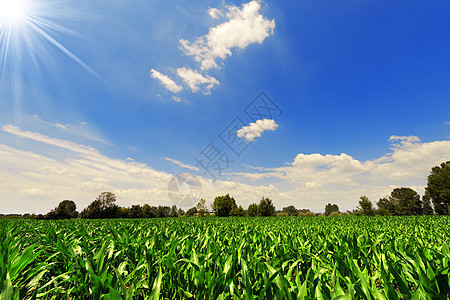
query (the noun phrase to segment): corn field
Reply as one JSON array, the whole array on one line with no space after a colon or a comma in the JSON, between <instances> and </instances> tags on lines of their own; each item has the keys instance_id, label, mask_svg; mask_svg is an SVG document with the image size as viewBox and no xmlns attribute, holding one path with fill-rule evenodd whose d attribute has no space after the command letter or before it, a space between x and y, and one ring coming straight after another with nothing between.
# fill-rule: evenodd
<instances>
[{"instance_id":1,"label":"corn field","mask_svg":"<svg viewBox=\"0 0 450 300\"><path fill-rule=\"evenodd\" d=\"M349 217L307 218L295 217L261 218L220 218L216 217L119 220L78 220L56 221L16 220L0 221L0 299L11 299L450 299L450 253L448 239L450 235L450 217L421 216L417 217Z\"/></svg>"}]
</instances>

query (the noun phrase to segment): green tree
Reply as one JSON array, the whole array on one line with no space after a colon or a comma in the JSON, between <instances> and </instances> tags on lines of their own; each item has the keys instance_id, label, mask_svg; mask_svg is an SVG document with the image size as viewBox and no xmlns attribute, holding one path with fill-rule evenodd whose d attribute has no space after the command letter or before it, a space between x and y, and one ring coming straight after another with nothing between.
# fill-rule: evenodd
<instances>
[{"instance_id":1,"label":"green tree","mask_svg":"<svg viewBox=\"0 0 450 300\"><path fill-rule=\"evenodd\" d=\"M395 204L392 202L387 198L380 198L377 204L378 209L376 211L377 214L382 215L394 215L395 213Z\"/></svg>"},{"instance_id":2,"label":"green tree","mask_svg":"<svg viewBox=\"0 0 450 300\"><path fill-rule=\"evenodd\" d=\"M426 189L425 194L432 200L434 207L435 213L439 215L450 214L450 161L447 161L438 166L433 167L429 175Z\"/></svg>"},{"instance_id":3,"label":"green tree","mask_svg":"<svg viewBox=\"0 0 450 300\"><path fill-rule=\"evenodd\" d=\"M290 216L296 216L298 214L298 210L292 205L285 207L282 209L282 212L286 213Z\"/></svg>"},{"instance_id":4,"label":"green tree","mask_svg":"<svg viewBox=\"0 0 450 300\"><path fill-rule=\"evenodd\" d=\"M389 198L391 202L395 205L395 215L422 215L422 204L420 199L420 195L415 191L410 188L403 187L401 188L395 188L391 193Z\"/></svg>"},{"instance_id":5,"label":"green tree","mask_svg":"<svg viewBox=\"0 0 450 300\"><path fill-rule=\"evenodd\" d=\"M207 213L207 209L206 200L202 198L197 202L196 209L197 207L197 212L202 216Z\"/></svg>"},{"instance_id":6,"label":"green tree","mask_svg":"<svg viewBox=\"0 0 450 300\"><path fill-rule=\"evenodd\" d=\"M78 214L76 210L76 205L74 201L70 200L64 200L59 203L57 207L46 214L45 218L48 219L68 219L77 218Z\"/></svg>"},{"instance_id":7,"label":"green tree","mask_svg":"<svg viewBox=\"0 0 450 300\"><path fill-rule=\"evenodd\" d=\"M172 217L178 217L177 208L176 204L175 206L174 204L171 208L169 216Z\"/></svg>"},{"instance_id":8,"label":"green tree","mask_svg":"<svg viewBox=\"0 0 450 300\"><path fill-rule=\"evenodd\" d=\"M195 213L197 213L197 208L195 207L191 207L193 208L188 209L186 213L187 216L194 216Z\"/></svg>"},{"instance_id":9,"label":"green tree","mask_svg":"<svg viewBox=\"0 0 450 300\"><path fill-rule=\"evenodd\" d=\"M130 209L129 207L128 213L130 218L141 218L145 215L143 215L143 210L141 206L139 205L132 205Z\"/></svg>"},{"instance_id":10,"label":"green tree","mask_svg":"<svg viewBox=\"0 0 450 300\"><path fill-rule=\"evenodd\" d=\"M180 216L184 216L185 215L185 211L181 208L179 208L177 212L177 215Z\"/></svg>"},{"instance_id":11,"label":"green tree","mask_svg":"<svg viewBox=\"0 0 450 300\"><path fill-rule=\"evenodd\" d=\"M258 214L258 205L255 203L251 204L250 204L247 210L247 215L250 216L257 216Z\"/></svg>"},{"instance_id":12,"label":"green tree","mask_svg":"<svg viewBox=\"0 0 450 300\"><path fill-rule=\"evenodd\" d=\"M434 213L434 211L432 207L431 202L430 196L425 193L425 194L422 198L423 214L426 215L433 215Z\"/></svg>"},{"instance_id":13,"label":"green tree","mask_svg":"<svg viewBox=\"0 0 450 300\"><path fill-rule=\"evenodd\" d=\"M234 198L229 196L229 194L224 195L226 196L216 196L212 205L212 208L216 215L216 216L221 217L225 217L229 216L232 209L237 207L236 202Z\"/></svg>"},{"instance_id":14,"label":"green tree","mask_svg":"<svg viewBox=\"0 0 450 300\"><path fill-rule=\"evenodd\" d=\"M263 216L275 216L276 214L276 209L271 199L262 197L258 207L258 215Z\"/></svg>"},{"instance_id":15,"label":"green tree","mask_svg":"<svg viewBox=\"0 0 450 300\"><path fill-rule=\"evenodd\" d=\"M129 208L123 207L119 207L116 214L118 218L129 218Z\"/></svg>"},{"instance_id":16,"label":"green tree","mask_svg":"<svg viewBox=\"0 0 450 300\"><path fill-rule=\"evenodd\" d=\"M142 207L142 211L144 219L145 218L153 218L157 217L157 208L148 204L144 204Z\"/></svg>"},{"instance_id":17,"label":"green tree","mask_svg":"<svg viewBox=\"0 0 450 300\"><path fill-rule=\"evenodd\" d=\"M329 216L332 212L339 212L339 208L337 204L332 204L328 203L325 207L325 216Z\"/></svg>"},{"instance_id":18,"label":"green tree","mask_svg":"<svg viewBox=\"0 0 450 300\"><path fill-rule=\"evenodd\" d=\"M157 209L157 217L160 218L168 217L171 211L171 208L168 206L158 206Z\"/></svg>"},{"instance_id":19,"label":"green tree","mask_svg":"<svg viewBox=\"0 0 450 300\"><path fill-rule=\"evenodd\" d=\"M239 206L232 209L230 213L230 216L245 216L245 211L241 205L239 205Z\"/></svg>"},{"instance_id":20,"label":"green tree","mask_svg":"<svg viewBox=\"0 0 450 300\"><path fill-rule=\"evenodd\" d=\"M359 205L358 209L362 212L363 215L371 216L374 215L374 211L372 202L371 202L367 196L363 195L364 196L361 196L359 201Z\"/></svg>"},{"instance_id":21,"label":"green tree","mask_svg":"<svg viewBox=\"0 0 450 300\"><path fill-rule=\"evenodd\" d=\"M117 197L113 193L109 192L103 192L92 202L79 214L81 218L95 219L102 218L113 218L117 217L117 215L119 208L115 203Z\"/></svg>"}]
</instances>

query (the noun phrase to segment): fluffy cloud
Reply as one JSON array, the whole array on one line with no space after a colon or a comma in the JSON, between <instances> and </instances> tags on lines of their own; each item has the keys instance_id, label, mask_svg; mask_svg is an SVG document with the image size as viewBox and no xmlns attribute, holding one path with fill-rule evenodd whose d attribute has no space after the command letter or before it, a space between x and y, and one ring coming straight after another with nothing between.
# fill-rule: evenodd
<instances>
[{"instance_id":1,"label":"fluffy cloud","mask_svg":"<svg viewBox=\"0 0 450 300\"><path fill-rule=\"evenodd\" d=\"M290 162L275 168L253 167L250 172L234 173L229 174L227 179L214 181L199 177L202 188L201 196L211 203L215 196L228 193L232 194L243 207L260 200L262 196L271 198L279 209L288 205L294 205L299 208L309 208L317 212L322 212L326 203L337 203L342 210L352 209L356 207L360 195L367 195L374 202L390 193L394 187L408 186L423 194L426 179L432 167L450 159L450 140L422 142L416 137L391 138L392 148L387 154L371 160L361 161L347 154L298 154ZM151 205L174 205L168 195L168 184L174 176L166 172L158 171L146 164L128 160L114 159L103 154L95 148L77 144L67 140L56 139L37 132L24 131L14 125L4 125L3 131L22 139L20 149L0 143L0 189L2 193L0 205L5 213L20 212L46 212L53 208L63 199L73 199L77 204L79 210L83 209L102 192L111 191L117 195L119 205L125 206L147 203ZM181 166L191 167L169 158L165 159Z\"/></svg>"},{"instance_id":2,"label":"fluffy cloud","mask_svg":"<svg viewBox=\"0 0 450 300\"><path fill-rule=\"evenodd\" d=\"M364 194L368 196L374 201L389 194L394 187L408 186L416 189L419 193L423 193L423 189L426 184L426 179L432 167L450 159L450 141L437 141L426 143L421 143L419 138L414 136L404 137L393 136L388 140L393 142L392 151L374 160L360 161L345 153L338 155L328 154L324 155L316 153L312 154L298 154L293 161L286 166L275 168L258 168L259 172L233 173L238 177L256 181L265 180L271 182L275 180L287 185L286 189L276 194L279 199L287 204L295 202L297 207L308 207L320 212L327 202L337 203L343 208L354 208L357 203L359 196Z\"/></svg>"},{"instance_id":3,"label":"fluffy cloud","mask_svg":"<svg viewBox=\"0 0 450 300\"><path fill-rule=\"evenodd\" d=\"M248 141L253 141L257 138L261 136L262 133L269 130L274 131L278 126L274 120L268 119L261 119L263 120L258 120L254 123L251 123L247 126L242 127L242 128L237 131L237 136L240 138L244 138Z\"/></svg>"},{"instance_id":4,"label":"fluffy cloud","mask_svg":"<svg viewBox=\"0 0 450 300\"><path fill-rule=\"evenodd\" d=\"M177 68L177 75L182 78L185 83L193 92L197 92L200 88L199 86L204 86L203 91L204 94L210 94L210 89L214 87L214 85L219 85L219 82L215 78L208 75L204 76L196 71L191 69L185 68Z\"/></svg>"},{"instance_id":5,"label":"fluffy cloud","mask_svg":"<svg viewBox=\"0 0 450 300\"><path fill-rule=\"evenodd\" d=\"M203 72L212 68L219 68L217 62L218 58L222 60L232 55L232 49L244 49L249 45L255 43L261 44L266 38L273 34L275 26L275 21L266 19L260 12L262 4L260 0L254 0L241 6L226 6L226 10L223 12L216 8L208 8L208 14L213 19L225 19L223 22L214 27L209 28L208 34L196 38L194 42L190 42L184 39L180 39L181 48L187 56L193 56L196 61L200 63L200 67ZM201 90L203 94L208 95L214 86L219 85L219 81L213 77L196 70L183 67L177 68L177 74L190 89L193 93ZM184 88L166 75L151 68L151 77L159 81L165 88L174 93L180 92ZM171 96L174 101L180 102L182 98Z\"/></svg>"},{"instance_id":6,"label":"fluffy cloud","mask_svg":"<svg viewBox=\"0 0 450 300\"><path fill-rule=\"evenodd\" d=\"M67 140L56 139L37 132L23 131L16 126L5 125L2 130L23 139L20 146L31 150L21 150L0 143L0 188L2 195L0 202L2 213L25 212L45 213L52 209L63 199L73 199L77 204L78 210L82 210L103 191L111 191L117 195L119 206L129 206L136 204L165 205L170 206L174 204L168 195L168 185L173 176L168 173L156 170L145 164L127 160L113 159L88 146L79 145ZM199 177L203 191L200 196L210 201L220 194L231 193L240 199L240 204L245 206L256 200L255 195L265 195L273 197L277 189L273 186L258 185L253 186L237 182L216 180L216 182ZM195 168L167 157L167 160L195 171Z\"/></svg>"},{"instance_id":7,"label":"fluffy cloud","mask_svg":"<svg viewBox=\"0 0 450 300\"><path fill-rule=\"evenodd\" d=\"M174 93L176 93L180 92L183 88L170 78L166 75L159 72L153 69L151 69L151 77L158 80L166 89Z\"/></svg>"},{"instance_id":8,"label":"fluffy cloud","mask_svg":"<svg viewBox=\"0 0 450 300\"><path fill-rule=\"evenodd\" d=\"M207 70L213 68L219 68L215 59L224 59L232 54L232 49L237 48L242 49L253 43L257 43L261 44L266 38L272 34L275 27L275 20L269 20L260 14L261 5L261 1L255 0L238 7L236 6L227 6L228 11L225 16L229 20L210 29L207 35L199 37L192 43L183 39L180 40L180 44L186 55L194 56L195 60L201 63L201 70ZM216 18L219 14L217 9L209 9L209 13L212 18Z\"/></svg>"},{"instance_id":9,"label":"fluffy cloud","mask_svg":"<svg viewBox=\"0 0 450 300\"><path fill-rule=\"evenodd\" d=\"M208 13L212 19L216 19L224 15L216 8L209 8L208 11Z\"/></svg>"},{"instance_id":10,"label":"fluffy cloud","mask_svg":"<svg viewBox=\"0 0 450 300\"><path fill-rule=\"evenodd\" d=\"M172 100L174 100L176 102L181 102L182 101L180 97L173 95L172 96Z\"/></svg>"}]
</instances>

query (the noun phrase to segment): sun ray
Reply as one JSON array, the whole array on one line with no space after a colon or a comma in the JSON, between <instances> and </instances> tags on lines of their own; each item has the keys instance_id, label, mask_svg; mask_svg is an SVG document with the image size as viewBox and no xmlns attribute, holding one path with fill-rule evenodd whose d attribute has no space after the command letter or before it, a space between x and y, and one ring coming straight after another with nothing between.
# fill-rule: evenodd
<instances>
[{"instance_id":1,"label":"sun ray","mask_svg":"<svg viewBox=\"0 0 450 300\"><path fill-rule=\"evenodd\" d=\"M32 22L27 20L27 24L44 38L68 56L73 60L92 74L99 79L103 81L101 77L90 67L74 54L69 50L62 45L56 40L39 27L35 24Z\"/></svg>"},{"instance_id":2,"label":"sun ray","mask_svg":"<svg viewBox=\"0 0 450 300\"><path fill-rule=\"evenodd\" d=\"M64 10L65 6L57 5L49 0L0 0L0 50L1 76L4 77L5 71L8 70L14 74L20 76L21 69L23 68L22 62L24 58L30 58L36 64L44 60L39 57L43 57L47 51L50 51L52 46L62 52L75 62L103 82L101 77L86 63L52 36L56 32L75 34L74 32L56 21L62 14L67 20L67 16L59 10Z\"/></svg>"}]
</instances>

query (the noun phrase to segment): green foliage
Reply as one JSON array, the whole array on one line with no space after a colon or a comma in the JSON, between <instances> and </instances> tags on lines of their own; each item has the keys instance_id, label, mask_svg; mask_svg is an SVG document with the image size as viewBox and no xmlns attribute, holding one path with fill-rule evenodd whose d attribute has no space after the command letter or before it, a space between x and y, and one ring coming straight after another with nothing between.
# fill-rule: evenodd
<instances>
[{"instance_id":1,"label":"green foliage","mask_svg":"<svg viewBox=\"0 0 450 300\"><path fill-rule=\"evenodd\" d=\"M206 200L202 198L197 202L196 209L197 207L197 213L198 211L199 215L205 215L203 214L207 213L208 209L207 210Z\"/></svg>"},{"instance_id":2,"label":"green foliage","mask_svg":"<svg viewBox=\"0 0 450 300\"><path fill-rule=\"evenodd\" d=\"M329 216L332 217L342 216L347 215L346 213L342 213L337 211L332 211L334 212L331 212Z\"/></svg>"},{"instance_id":3,"label":"green foliage","mask_svg":"<svg viewBox=\"0 0 450 300\"><path fill-rule=\"evenodd\" d=\"M195 207L191 207L193 208L188 209L186 213L186 216L194 216L195 213L197 213L197 208Z\"/></svg>"},{"instance_id":4,"label":"green foliage","mask_svg":"<svg viewBox=\"0 0 450 300\"><path fill-rule=\"evenodd\" d=\"M184 216L185 215L185 211L181 208L179 208L177 212L177 215L180 216Z\"/></svg>"},{"instance_id":5,"label":"green foliage","mask_svg":"<svg viewBox=\"0 0 450 300\"><path fill-rule=\"evenodd\" d=\"M401 188L395 188L391 193L389 200L394 206L395 215L418 215L422 214L422 203L419 194L415 191L410 188L403 187Z\"/></svg>"},{"instance_id":6,"label":"green foliage","mask_svg":"<svg viewBox=\"0 0 450 300\"><path fill-rule=\"evenodd\" d=\"M361 196L360 198L358 210L359 209L363 215L371 216L374 215L374 210L372 202L371 202L367 196Z\"/></svg>"},{"instance_id":7,"label":"green foliage","mask_svg":"<svg viewBox=\"0 0 450 300\"><path fill-rule=\"evenodd\" d=\"M298 210L292 205L285 207L282 209L282 212L288 214L290 216L294 216L298 215Z\"/></svg>"},{"instance_id":8,"label":"green foliage","mask_svg":"<svg viewBox=\"0 0 450 300\"><path fill-rule=\"evenodd\" d=\"M142 218L143 216L143 211L141 206L139 205L132 205L128 212L128 217L131 218Z\"/></svg>"},{"instance_id":9,"label":"green foliage","mask_svg":"<svg viewBox=\"0 0 450 300\"><path fill-rule=\"evenodd\" d=\"M255 203L251 204L250 204L247 210L247 215L251 217L254 217L258 215L258 205Z\"/></svg>"},{"instance_id":10,"label":"green foliage","mask_svg":"<svg viewBox=\"0 0 450 300\"><path fill-rule=\"evenodd\" d=\"M433 215L434 213L434 211L431 204L431 200L429 194L425 193L425 194L422 198L422 203L423 211L422 211L424 215Z\"/></svg>"},{"instance_id":11,"label":"green foliage","mask_svg":"<svg viewBox=\"0 0 450 300\"><path fill-rule=\"evenodd\" d=\"M377 214L386 216L389 215L394 215L396 210L395 209L395 203L394 203L387 198L381 198L377 203L378 210L377 208L376 212Z\"/></svg>"},{"instance_id":12,"label":"green foliage","mask_svg":"<svg viewBox=\"0 0 450 300\"><path fill-rule=\"evenodd\" d=\"M339 212L339 208L337 204L332 204L328 203L325 207L325 216L329 216L332 212Z\"/></svg>"},{"instance_id":13,"label":"green foliage","mask_svg":"<svg viewBox=\"0 0 450 300\"><path fill-rule=\"evenodd\" d=\"M230 216L240 216L242 217L246 215L245 211L241 205L239 205L239 206L232 209L230 213Z\"/></svg>"},{"instance_id":14,"label":"green foliage","mask_svg":"<svg viewBox=\"0 0 450 300\"><path fill-rule=\"evenodd\" d=\"M157 208L149 205L150 204L144 204L142 207L142 211L144 219L145 218L152 218L157 217Z\"/></svg>"},{"instance_id":15,"label":"green foliage","mask_svg":"<svg viewBox=\"0 0 450 300\"><path fill-rule=\"evenodd\" d=\"M315 213L308 210L301 210L300 212L299 210L298 216L301 217L314 217L315 215Z\"/></svg>"},{"instance_id":16,"label":"green foliage","mask_svg":"<svg viewBox=\"0 0 450 300\"><path fill-rule=\"evenodd\" d=\"M224 195L226 196L217 196L214 200L213 205L212 203L212 208L215 213L216 216L221 217L225 217L229 216L231 211L235 208L237 208L237 205L235 199L228 194Z\"/></svg>"},{"instance_id":17,"label":"green foliage","mask_svg":"<svg viewBox=\"0 0 450 300\"><path fill-rule=\"evenodd\" d=\"M288 213L284 212L280 212L276 213L276 216L279 217L287 217L290 215Z\"/></svg>"},{"instance_id":18,"label":"green foliage","mask_svg":"<svg viewBox=\"0 0 450 300\"><path fill-rule=\"evenodd\" d=\"M0 299L256 299L450 299L450 252L448 240L450 233L450 216L358 217L343 218L185 218L110 220L62 220L54 221L12 220L0 221Z\"/></svg>"},{"instance_id":19,"label":"green foliage","mask_svg":"<svg viewBox=\"0 0 450 300\"><path fill-rule=\"evenodd\" d=\"M271 199L262 197L258 207L258 215L261 216L275 216L276 214L276 209Z\"/></svg>"},{"instance_id":20,"label":"green foliage","mask_svg":"<svg viewBox=\"0 0 450 300\"><path fill-rule=\"evenodd\" d=\"M57 207L46 214L45 218L50 220L53 219L68 219L77 218L78 214L76 210L76 205L74 201L70 200L64 200L59 203Z\"/></svg>"},{"instance_id":21,"label":"green foliage","mask_svg":"<svg viewBox=\"0 0 450 300\"><path fill-rule=\"evenodd\" d=\"M175 205L174 204L171 208L170 212L169 217L178 217L177 206Z\"/></svg>"},{"instance_id":22,"label":"green foliage","mask_svg":"<svg viewBox=\"0 0 450 300\"><path fill-rule=\"evenodd\" d=\"M114 218L118 216L119 208L115 203L117 197L113 193L109 192L102 192L97 198L97 199L90 203L88 207L83 210L80 214L81 218L91 219L108 218Z\"/></svg>"},{"instance_id":23,"label":"green foliage","mask_svg":"<svg viewBox=\"0 0 450 300\"><path fill-rule=\"evenodd\" d=\"M432 200L436 214L441 215L450 214L450 160L438 166L433 167L429 176L425 194L428 197Z\"/></svg>"},{"instance_id":24,"label":"green foliage","mask_svg":"<svg viewBox=\"0 0 450 300\"><path fill-rule=\"evenodd\" d=\"M156 216L159 218L164 218L169 216L171 211L171 208L168 206L158 206L156 209Z\"/></svg>"}]
</instances>

